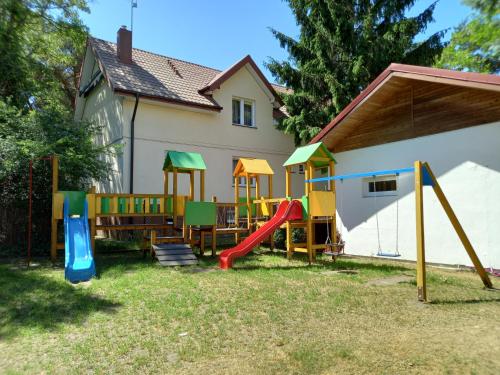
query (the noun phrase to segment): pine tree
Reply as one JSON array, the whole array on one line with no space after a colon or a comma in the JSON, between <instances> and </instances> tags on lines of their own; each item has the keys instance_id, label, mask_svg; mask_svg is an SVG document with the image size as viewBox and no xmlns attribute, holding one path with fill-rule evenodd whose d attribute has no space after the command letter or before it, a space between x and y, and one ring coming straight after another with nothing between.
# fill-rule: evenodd
<instances>
[{"instance_id":1,"label":"pine tree","mask_svg":"<svg viewBox=\"0 0 500 375\"><path fill-rule=\"evenodd\" d=\"M419 65L432 65L440 54L444 46L442 40L444 31L438 32L421 42L416 42L415 37L426 29L427 25L433 21L435 2L416 17L407 17L406 13L414 4L416 0L287 0L301 32L298 41L274 29L270 29L281 45L289 54L289 61L278 61L271 58L267 65L274 77L281 83L292 89L293 93L285 95L284 99L289 117L283 119L279 126L285 132L294 135L296 144L309 141L313 137L337 114L349 103L379 74L392 62Z\"/></svg>"}]
</instances>

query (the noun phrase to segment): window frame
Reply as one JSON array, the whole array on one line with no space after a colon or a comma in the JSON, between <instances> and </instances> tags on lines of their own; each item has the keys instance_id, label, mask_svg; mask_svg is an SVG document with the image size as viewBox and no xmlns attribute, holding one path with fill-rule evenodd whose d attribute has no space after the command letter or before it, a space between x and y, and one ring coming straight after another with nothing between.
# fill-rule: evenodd
<instances>
[{"instance_id":1,"label":"window frame","mask_svg":"<svg viewBox=\"0 0 500 375\"><path fill-rule=\"evenodd\" d=\"M362 189L362 196L366 198L376 197L395 196L399 194L399 180L396 175L389 175L387 176L376 176L375 179L372 177L363 178L362 182L363 186ZM381 181L394 181L396 186L396 190L388 190L372 192L369 191L369 187L370 183L377 182Z\"/></svg>"},{"instance_id":2,"label":"window frame","mask_svg":"<svg viewBox=\"0 0 500 375\"><path fill-rule=\"evenodd\" d=\"M256 128L256 104L255 100L241 97L233 96L232 98L231 111L232 109L231 119L232 125L237 126L241 126L247 128ZM240 123L234 123L233 102L235 101L239 101L239 117ZM252 109L251 110L251 125L245 124L245 104L250 104Z\"/></svg>"}]
</instances>

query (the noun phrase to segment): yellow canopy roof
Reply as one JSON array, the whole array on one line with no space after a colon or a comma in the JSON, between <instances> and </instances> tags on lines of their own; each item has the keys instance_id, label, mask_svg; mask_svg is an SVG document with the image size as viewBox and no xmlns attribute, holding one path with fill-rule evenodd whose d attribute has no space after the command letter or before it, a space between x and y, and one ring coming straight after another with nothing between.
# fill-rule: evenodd
<instances>
[{"instance_id":1,"label":"yellow canopy roof","mask_svg":"<svg viewBox=\"0 0 500 375\"><path fill-rule=\"evenodd\" d=\"M240 158L237 164L233 173L233 176L238 177L243 176L247 174L252 175L273 175L274 173L267 160L262 159L258 159Z\"/></svg>"}]
</instances>

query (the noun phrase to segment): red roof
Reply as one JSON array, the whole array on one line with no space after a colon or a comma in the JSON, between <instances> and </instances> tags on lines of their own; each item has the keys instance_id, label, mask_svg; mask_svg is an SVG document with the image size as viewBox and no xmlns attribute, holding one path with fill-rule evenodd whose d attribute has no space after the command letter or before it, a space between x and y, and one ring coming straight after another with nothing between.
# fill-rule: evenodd
<instances>
[{"instance_id":1,"label":"red roof","mask_svg":"<svg viewBox=\"0 0 500 375\"><path fill-rule=\"evenodd\" d=\"M328 133L332 129L351 113L364 99L380 85L384 82L387 77L394 73L408 73L418 75L455 80L457 81L470 82L496 86L500 86L500 76L489 74L455 71L450 70L410 65L392 63L374 80L348 105L319 133L308 143L312 144L321 141Z\"/></svg>"},{"instance_id":2,"label":"red roof","mask_svg":"<svg viewBox=\"0 0 500 375\"><path fill-rule=\"evenodd\" d=\"M272 94L280 105L284 105L280 97L276 92L275 88L270 84L249 54L242 59L227 69L223 71L218 74L204 87L198 91L202 94L220 88L221 84L223 83L243 67L247 64L249 64Z\"/></svg>"}]
</instances>

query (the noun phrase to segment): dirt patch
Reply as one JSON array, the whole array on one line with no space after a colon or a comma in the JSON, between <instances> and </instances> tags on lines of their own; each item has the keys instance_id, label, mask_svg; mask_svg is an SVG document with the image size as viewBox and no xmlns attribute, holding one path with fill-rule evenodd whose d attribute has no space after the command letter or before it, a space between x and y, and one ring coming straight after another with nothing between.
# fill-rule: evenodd
<instances>
[{"instance_id":1,"label":"dirt patch","mask_svg":"<svg viewBox=\"0 0 500 375\"><path fill-rule=\"evenodd\" d=\"M396 276L384 278L374 279L367 282L366 285L371 286L386 286L395 285L400 283L409 282L415 279L413 278L415 277L404 275L400 275L402 276Z\"/></svg>"}]
</instances>

